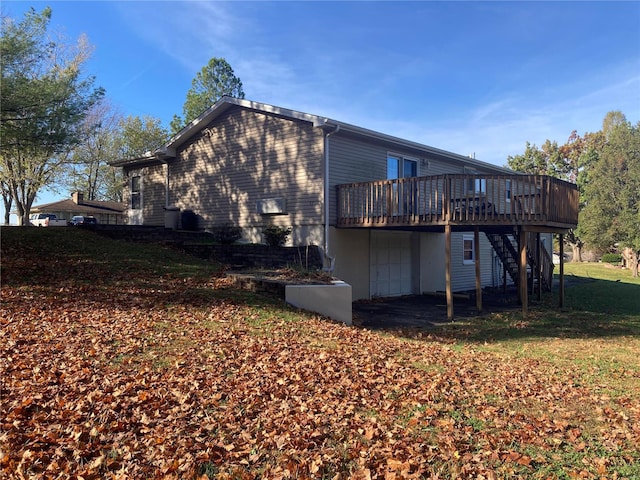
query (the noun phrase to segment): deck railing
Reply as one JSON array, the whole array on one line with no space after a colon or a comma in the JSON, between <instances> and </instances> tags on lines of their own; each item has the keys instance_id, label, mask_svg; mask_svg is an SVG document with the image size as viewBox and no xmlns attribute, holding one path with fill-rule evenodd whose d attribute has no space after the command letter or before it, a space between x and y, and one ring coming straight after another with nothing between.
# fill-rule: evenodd
<instances>
[{"instance_id":1,"label":"deck railing","mask_svg":"<svg viewBox=\"0 0 640 480\"><path fill-rule=\"evenodd\" d=\"M577 225L578 213L578 193L575 185L549 176L533 175L483 175L452 174L446 175L407 178L337 185L337 225L353 227L396 226L419 226L452 224L487 225L529 224L548 225L563 228L572 228Z\"/></svg>"}]
</instances>

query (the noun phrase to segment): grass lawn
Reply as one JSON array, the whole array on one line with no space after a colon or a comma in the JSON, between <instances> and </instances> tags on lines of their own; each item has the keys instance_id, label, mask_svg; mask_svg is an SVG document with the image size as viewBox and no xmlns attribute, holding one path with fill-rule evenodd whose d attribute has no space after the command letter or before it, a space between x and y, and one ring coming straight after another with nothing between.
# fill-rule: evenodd
<instances>
[{"instance_id":1,"label":"grass lawn","mask_svg":"<svg viewBox=\"0 0 640 480\"><path fill-rule=\"evenodd\" d=\"M567 265L566 307L558 309L557 297L547 296L525 319L518 311L457 320L436 330L374 332L335 323L288 307L282 301L233 289L221 274L221 267L161 247L111 241L77 229L2 228L1 234L0 379L0 475L9 478L262 478L335 479L345 478L640 478L640 280L631 278L629 272L596 264Z\"/></svg>"},{"instance_id":2,"label":"grass lawn","mask_svg":"<svg viewBox=\"0 0 640 480\"><path fill-rule=\"evenodd\" d=\"M544 296L542 304L535 304L528 317L524 319L521 314L512 312L459 321L442 327L441 336L455 341L461 345L475 344L479 349L512 358L540 359L549 364L571 371L579 383L605 395L640 398L640 362L637 357L640 352L640 278L633 278L630 271L602 263L567 263L565 267L565 306L561 310L558 306L558 275L556 275L555 292Z\"/></svg>"}]
</instances>

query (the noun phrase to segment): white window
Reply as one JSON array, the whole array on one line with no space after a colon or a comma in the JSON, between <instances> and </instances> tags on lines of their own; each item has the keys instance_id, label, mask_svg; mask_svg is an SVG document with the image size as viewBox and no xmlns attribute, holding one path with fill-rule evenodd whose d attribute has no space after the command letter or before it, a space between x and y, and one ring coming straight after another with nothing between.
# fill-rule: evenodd
<instances>
[{"instance_id":1,"label":"white window","mask_svg":"<svg viewBox=\"0 0 640 480\"><path fill-rule=\"evenodd\" d=\"M463 264L468 265L475 263L475 254L474 235L463 235Z\"/></svg>"},{"instance_id":2,"label":"white window","mask_svg":"<svg viewBox=\"0 0 640 480\"><path fill-rule=\"evenodd\" d=\"M505 190L505 201L507 202L511 202L511 180L509 179L508 178L505 182L506 187Z\"/></svg>"},{"instance_id":3,"label":"white window","mask_svg":"<svg viewBox=\"0 0 640 480\"><path fill-rule=\"evenodd\" d=\"M400 185L395 182L391 185L393 198L397 201L397 205L393 208L391 213L395 215L400 215L411 214L417 211L417 193L413 184L407 183ZM387 180L393 180L412 177L417 177L417 160L393 154L388 154L387 159Z\"/></svg>"},{"instance_id":4,"label":"white window","mask_svg":"<svg viewBox=\"0 0 640 480\"><path fill-rule=\"evenodd\" d=\"M464 167L464 173L467 175L473 175L474 177L467 178L465 183L466 189L467 194L475 194L476 196L480 194L486 194L487 188L487 183L485 178L478 178L478 172L475 168L471 167Z\"/></svg>"},{"instance_id":5,"label":"white window","mask_svg":"<svg viewBox=\"0 0 640 480\"><path fill-rule=\"evenodd\" d=\"M131 210L137 210L141 208L141 176L135 176L131 178Z\"/></svg>"},{"instance_id":6,"label":"white window","mask_svg":"<svg viewBox=\"0 0 640 480\"><path fill-rule=\"evenodd\" d=\"M399 155L389 154L387 158L387 179L393 179L413 177L417 176L417 160L404 157Z\"/></svg>"},{"instance_id":7,"label":"white window","mask_svg":"<svg viewBox=\"0 0 640 480\"><path fill-rule=\"evenodd\" d=\"M469 193L480 194L486 194L487 189L486 188L486 178L469 178L468 181L467 190Z\"/></svg>"}]
</instances>

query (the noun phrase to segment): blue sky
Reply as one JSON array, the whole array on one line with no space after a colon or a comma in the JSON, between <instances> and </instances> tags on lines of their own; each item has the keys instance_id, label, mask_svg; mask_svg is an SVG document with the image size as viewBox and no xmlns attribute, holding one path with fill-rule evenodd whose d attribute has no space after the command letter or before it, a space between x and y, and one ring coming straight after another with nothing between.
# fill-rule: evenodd
<instances>
[{"instance_id":1,"label":"blue sky","mask_svg":"<svg viewBox=\"0 0 640 480\"><path fill-rule=\"evenodd\" d=\"M640 121L640 2L212 2L200 1L18 2L4 0L2 13L18 19L31 5L38 10L49 4L53 11L51 28L63 32L71 42L84 32L95 49L85 71L96 76L96 84L105 88L108 99L125 115L151 115L167 126L175 113L179 115L192 79L211 57L224 57L242 80L246 98L332 118L487 161L504 166L508 156L523 153L526 141L540 145L548 138L563 143L574 129L580 134L599 130L606 112L620 109L632 123ZM39 197L37 204L63 197L45 194Z\"/></svg>"}]
</instances>

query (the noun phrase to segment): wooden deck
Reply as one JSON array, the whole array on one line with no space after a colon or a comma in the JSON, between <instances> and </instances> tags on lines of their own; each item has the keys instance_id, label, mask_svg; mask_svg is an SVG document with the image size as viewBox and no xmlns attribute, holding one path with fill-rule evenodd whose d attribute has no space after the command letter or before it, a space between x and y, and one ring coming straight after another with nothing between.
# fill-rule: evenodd
<instances>
[{"instance_id":1,"label":"wooden deck","mask_svg":"<svg viewBox=\"0 0 640 480\"><path fill-rule=\"evenodd\" d=\"M524 230L548 231L561 233L577 226L578 216L578 191L576 185L549 176L535 175L479 175L452 174L446 175L407 178L337 185L337 227L348 228L393 228L411 230L442 230L444 226L461 229L479 227L484 230L489 230L504 227L520 226Z\"/></svg>"}]
</instances>

